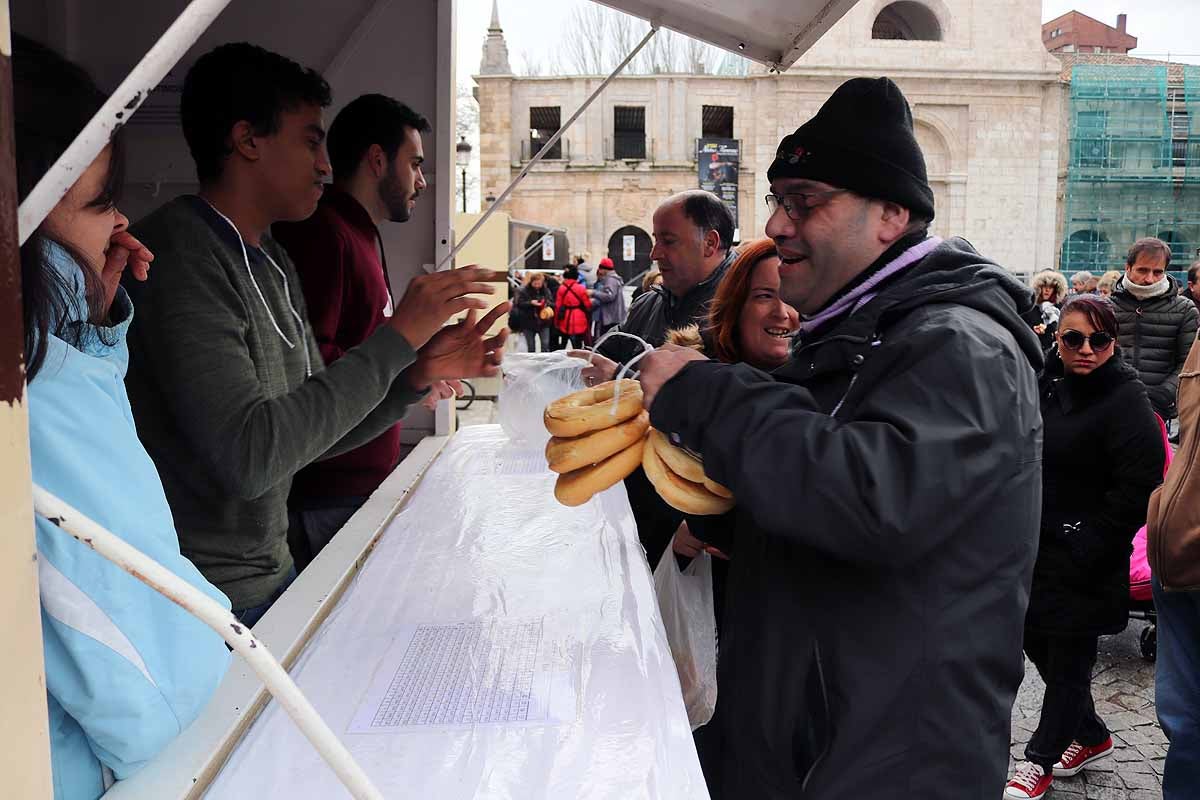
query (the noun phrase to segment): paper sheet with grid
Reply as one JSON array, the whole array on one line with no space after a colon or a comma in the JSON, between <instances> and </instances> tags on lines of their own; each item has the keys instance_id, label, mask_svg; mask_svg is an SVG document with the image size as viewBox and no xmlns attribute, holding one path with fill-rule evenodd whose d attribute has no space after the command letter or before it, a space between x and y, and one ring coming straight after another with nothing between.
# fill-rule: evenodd
<instances>
[{"instance_id":1,"label":"paper sheet with grid","mask_svg":"<svg viewBox=\"0 0 1200 800\"><path fill-rule=\"evenodd\" d=\"M570 689L547 666L544 658L543 619L506 622L487 620L446 624L427 624L406 627L388 651L350 725L349 733L373 733L410 728L536 723L569 721L552 709L564 707L562 703L551 704L551 693Z\"/></svg>"}]
</instances>

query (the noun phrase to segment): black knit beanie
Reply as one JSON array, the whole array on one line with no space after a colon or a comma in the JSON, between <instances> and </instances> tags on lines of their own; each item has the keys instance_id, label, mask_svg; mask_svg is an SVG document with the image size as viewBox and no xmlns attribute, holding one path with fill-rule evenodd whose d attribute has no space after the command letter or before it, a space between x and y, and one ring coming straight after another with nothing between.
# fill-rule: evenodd
<instances>
[{"instance_id":1,"label":"black knit beanie","mask_svg":"<svg viewBox=\"0 0 1200 800\"><path fill-rule=\"evenodd\" d=\"M921 218L932 219L934 215L934 196L928 182L924 158L914 135L910 108L898 86L887 77L874 79L856 78L845 82L829 98L815 116L782 141L767 174L770 182L780 178L806 178L850 190L862 196L895 202Z\"/></svg>"}]
</instances>

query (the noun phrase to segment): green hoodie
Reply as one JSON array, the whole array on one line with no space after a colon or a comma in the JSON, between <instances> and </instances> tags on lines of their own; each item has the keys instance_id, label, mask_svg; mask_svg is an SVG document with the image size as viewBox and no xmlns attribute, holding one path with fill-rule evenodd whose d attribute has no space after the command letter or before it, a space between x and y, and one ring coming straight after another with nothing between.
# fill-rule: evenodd
<instances>
[{"instance_id":1,"label":"green hoodie","mask_svg":"<svg viewBox=\"0 0 1200 800\"><path fill-rule=\"evenodd\" d=\"M156 256L147 282L125 281L138 311L128 337L130 362L126 383L140 438L157 466L174 516L183 553L242 610L265 603L293 566L287 543L287 499L293 475L308 463L358 447L391 426L419 396L400 374L417 359L413 347L389 326L381 326L368 340L326 369L308 321L300 281L286 251L267 235L245 258L235 230L202 199L187 195L171 201L134 226L133 231Z\"/></svg>"}]
</instances>

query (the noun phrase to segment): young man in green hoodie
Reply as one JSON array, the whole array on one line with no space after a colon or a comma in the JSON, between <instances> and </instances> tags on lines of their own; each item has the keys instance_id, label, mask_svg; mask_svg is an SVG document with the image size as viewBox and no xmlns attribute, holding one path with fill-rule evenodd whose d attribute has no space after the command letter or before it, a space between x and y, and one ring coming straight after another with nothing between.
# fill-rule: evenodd
<instances>
[{"instance_id":1,"label":"young man in green hoodie","mask_svg":"<svg viewBox=\"0 0 1200 800\"><path fill-rule=\"evenodd\" d=\"M175 519L182 550L230 598L238 618L252 626L296 577L287 542L287 497L294 473L310 462L342 453L373 439L392 425L435 381L496 373L507 331L486 339L487 328L508 308L505 303L476 323L475 314L485 303L467 294L494 292L487 282L499 279L494 271L469 268L414 278L389 322L326 369L310 326L296 268L268 231L273 222L304 219L314 211L330 172L321 110L330 103L329 86L317 73L251 44L223 44L199 59L186 76L181 104L182 127L197 169L201 192L174 199L136 225L137 234L158 256L153 280L130 288L139 312L129 332L130 366L127 385L139 432L160 473ZM470 310L462 323L442 328L451 315Z\"/></svg>"}]
</instances>

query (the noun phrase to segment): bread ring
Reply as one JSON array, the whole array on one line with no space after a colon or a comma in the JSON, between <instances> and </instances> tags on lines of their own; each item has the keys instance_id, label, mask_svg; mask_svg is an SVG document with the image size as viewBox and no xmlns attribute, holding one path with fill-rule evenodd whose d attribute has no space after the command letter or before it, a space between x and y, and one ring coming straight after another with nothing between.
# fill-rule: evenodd
<instances>
[{"instance_id":1,"label":"bread ring","mask_svg":"<svg viewBox=\"0 0 1200 800\"><path fill-rule=\"evenodd\" d=\"M687 514L700 515L713 515L725 513L734 507L735 503L732 499L719 497L706 489L703 484L688 481L672 472L661 458L653 445L644 448L642 465L646 475L664 501L674 508Z\"/></svg>"},{"instance_id":2,"label":"bread ring","mask_svg":"<svg viewBox=\"0 0 1200 800\"><path fill-rule=\"evenodd\" d=\"M545 408L544 417L545 428L555 437L575 437L592 431L605 429L634 417L642 410L643 398L640 382L624 378L621 383L621 393L614 415L612 402L618 382L610 381L570 394L551 403Z\"/></svg>"},{"instance_id":3,"label":"bread ring","mask_svg":"<svg viewBox=\"0 0 1200 800\"><path fill-rule=\"evenodd\" d=\"M559 476L555 486L555 497L564 506L578 506L584 504L596 494L614 485L629 475L643 462L643 450L652 449L644 447L646 439L643 437L625 449L595 465L582 468Z\"/></svg>"},{"instance_id":4,"label":"bread ring","mask_svg":"<svg viewBox=\"0 0 1200 800\"><path fill-rule=\"evenodd\" d=\"M675 446L659 431L651 429L650 440L659 456L671 471L688 481L701 484L712 493L722 498L733 499L733 493L727 488L712 480L704 473L702 461L681 448Z\"/></svg>"},{"instance_id":5,"label":"bread ring","mask_svg":"<svg viewBox=\"0 0 1200 800\"><path fill-rule=\"evenodd\" d=\"M656 429L651 429L650 440L659 456L669 469L677 475L692 483L703 483L705 476L701 460L693 456L670 442L665 435Z\"/></svg>"},{"instance_id":6,"label":"bread ring","mask_svg":"<svg viewBox=\"0 0 1200 800\"><path fill-rule=\"evenodd\" d=\"M547 444L545 454L550 469L557 473L566 473L598 463L643 439L649 426L648 412L642 411L639 415L615 426L574 438L551 438Z\"/></svg>"},{"instance_id":7,"label":"bread ring","mask_svg":"<svg viewBox=\"0 0 1200 800\"><path fill-rule=\"evenodd\" d=\"M705 487L711 492L719 497L729 499L733 499L734 496L731 490L705 476L702 482Z\"/></svg>"}]
</instances>

